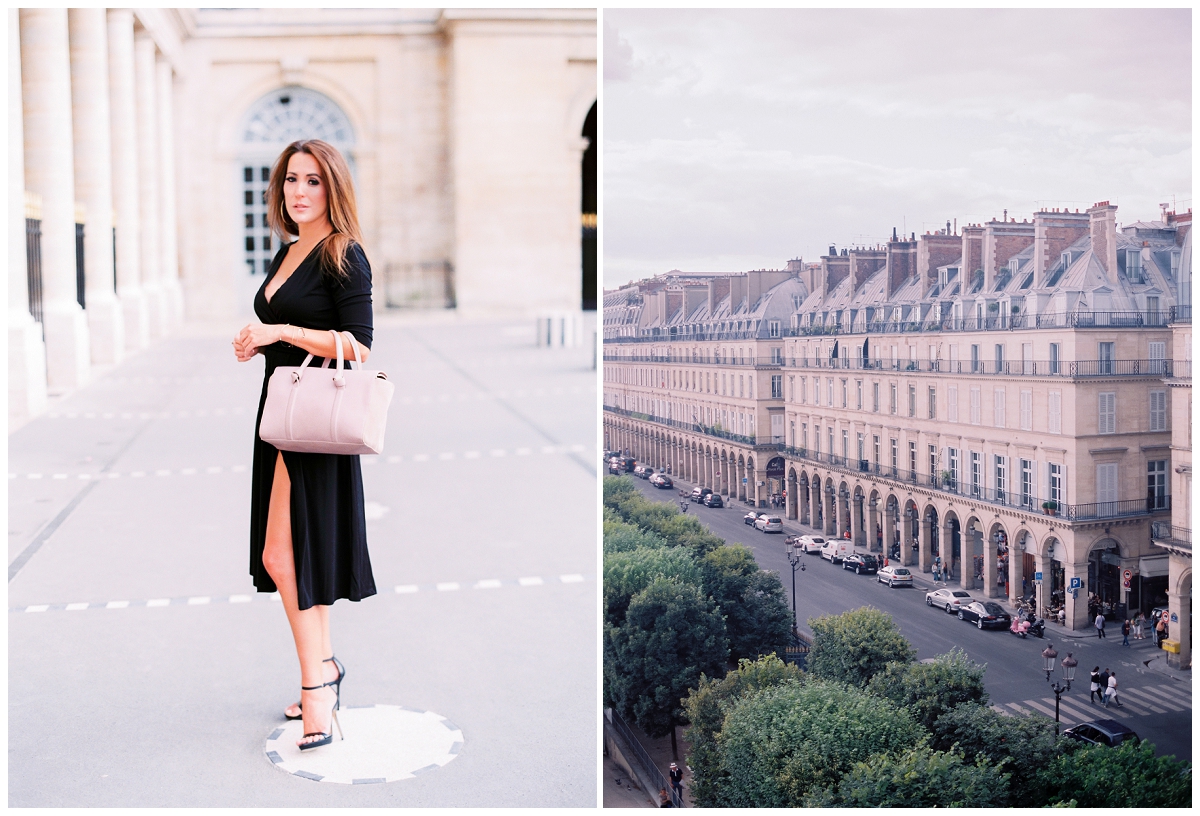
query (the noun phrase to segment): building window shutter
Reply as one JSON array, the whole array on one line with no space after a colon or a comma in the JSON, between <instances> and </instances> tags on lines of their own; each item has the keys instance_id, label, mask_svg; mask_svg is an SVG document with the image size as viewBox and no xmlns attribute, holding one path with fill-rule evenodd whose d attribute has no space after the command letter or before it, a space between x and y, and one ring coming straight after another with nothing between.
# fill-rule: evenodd
<instances>
[{"instance_id":1,"label":"building window shutter","mask_svg":"<svg viewBox=\"0 0 1200 816\"><path fill-rule=\"evenodd\" d=\"M980 413L980 389L976 387L970 390L970 420L971 424L977 425L981 424Z\"/></svg>"},{"instance_id":2,"label":"building window shutter","mask_svg":"<svg viewBox=\"0 0 1200 816\"><path fill-rule=\"evenodd\" d=\"M1097 502L1102 503L1112 503L1117 501L1117 463L1106 463L1096 465Z\"/></svg>"},{"instance_id":3,"label":"building window shutter","mask_svg":"<svg viewBox=\"0 0 1200 816\"><path fill-rule=\"evenodd\" d=\"M1005 389L1000 388L994 390L994 426L1001 428L1005 427Z\"/></svg>"},{"instance_id":4,"label":"building window shutter","mask_svg":"<svg viewBox=\"0 0 1200 816\"><path fill-rule=\"evenodd\" d=\"M1099 414L1098 433L1103 434L1115 434L1115 393L1099 393Z\"/></svg>"},{"instance_id":5,"label":"building window shutter","mask_svg":"<svg viewBox=\"0 0 1200 816\"><path fill-rule=\"evenodd\" d=\"M1054 433L1061 433L1061 393L1056 391L1049 392L1048 407L1048 418L1049 432Z\"/></svg>"},{"instance_id":6,"label":"building window shutter","mask_svg":"<svg viewBox=\"0 0 1200 816\"><path fill-rule=\"evenodd\" d=\"M1032 430L1032 392L1028 390L1022 390L1020 394L1021 426L1022 430Z\"/></svg>"},{"instance_id":7,"label":"building window shutter","mask_svg":"<svg viewBox=\"0 0 1200 816\"><path fill-rule=\"evenodd\" d=\"M957 392L957 386L949 386L948 391L948 418L950 422L958 423Z\"/></svg>"},{"instance_id":8,"label":"building window shutter","mask_svg":"<svg viewBox=\"0 0 1200 816\"><path fill-rule=\"evenodd\" d=\"M1166 408L1166 391L1150 391L1150 431L1163 431L1167 429Z\"/></svg>"}]
</instances>

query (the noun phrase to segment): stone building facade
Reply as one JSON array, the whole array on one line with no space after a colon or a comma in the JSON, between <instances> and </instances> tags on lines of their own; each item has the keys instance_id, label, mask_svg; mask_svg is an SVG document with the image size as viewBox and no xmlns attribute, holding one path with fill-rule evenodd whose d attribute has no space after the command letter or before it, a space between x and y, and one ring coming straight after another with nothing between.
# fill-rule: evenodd
<instances>
[{"instance_id":1,"label":"stone building facade","mask_svg":"<svg viewBox=\"0 0 1200 816\"><path fill-rule=\"evenodd\" d=\"M1054 608L1072 628L1088 625L1090 608L1150 608L1167 594L1167 559L1151 542L1151 523L1170 519L1172 433L1189 422L1170 399L1179 324L1190 311L1190 213L1116 227L1116 208L1104 202L1084 212L1038 212L1030 223L1002 220L919 236L896 236L884 246L835 249L815 263L792 260L784 270L701 276L672 273L604 293L604 421L607 445L760 508L779 496L787 516L874 550L898 548L900 561L928 573L939 556L959 584L990 597L1036 594L1039 609Z\"/></svg>"},{"instance_id":2,"label":"stone building facade","mask_svg":"<svg viewBox=\"0 0 1200 816\"><path fill-rule=\"evenodd\" d=\"M10 417L17 419L39 412L48 394L86 383L90 368L147 345L184 319L230 320L251 316L250 302L277 247L265 227L262 194L271 163L288 141L323 137L346 153L356 181L360 217L379 305L453 307L464 313L529 314L551 310L578 311L587 299L583 271L595 252L596 14L592 9L481 10L347 9L10 9Z\"/></svg>"}]
</instances>

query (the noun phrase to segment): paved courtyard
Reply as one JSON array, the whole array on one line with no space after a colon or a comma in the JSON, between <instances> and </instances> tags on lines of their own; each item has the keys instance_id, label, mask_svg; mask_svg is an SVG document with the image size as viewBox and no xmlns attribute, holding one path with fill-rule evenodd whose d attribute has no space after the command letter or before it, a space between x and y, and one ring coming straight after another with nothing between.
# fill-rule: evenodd
<instances>
[{"instance_id":1,"label":"paved courtyard","mask_svg":"<svg viewBox=\"0 0 1200 816\"><path fill-rule=\"evenodd\" d=\"M288 775L266 758L264 742L283 721L282 708L298 698L299 675L283 609L268 595L255 593L248 574L249 466L263 359L238 365L228 344L237 326L191 326L116 366L9 435L9 805L14 806L594 806L598 798L596 381L591 349L536 349L532 321L464 321L449 315L379 318L371 362L396 384L385 452L363 459L369 545L379 594L356 605L342 600L332 610L336 652L347 668L342 705L395 707L434 712L463 733L454 761L410 779L378 784L330 784Z\"/></svg>"}]
</instances>

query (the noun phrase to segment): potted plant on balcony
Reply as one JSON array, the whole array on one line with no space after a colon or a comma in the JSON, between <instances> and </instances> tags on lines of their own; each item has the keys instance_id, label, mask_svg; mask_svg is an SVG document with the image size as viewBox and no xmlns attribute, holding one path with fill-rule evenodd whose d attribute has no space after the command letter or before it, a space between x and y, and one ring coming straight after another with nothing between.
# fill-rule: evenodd
<instances>
[{"instance_id":1,"label":"potted plant on balcony","mask_svg":"<svg viewBox=\"0 0 1200 816\"><path fill-rule=\"evenodd\" d=\"M941 473L941 478L943 485L951 486L953 477L951 471L947 470L942 470Z\"/></svg>"},{"instance_id":2,"label":"potted plant on balcony","mask_svg":"<svg viewBox=\"0 0 1200 816\"><path fill-rule=\"evenodd\" d=\"M1042 503L1042 508L1045 514L1052 516L1055 516L1059 505L1053 501L1046 501Z\"/></svg>"}]
</instances>

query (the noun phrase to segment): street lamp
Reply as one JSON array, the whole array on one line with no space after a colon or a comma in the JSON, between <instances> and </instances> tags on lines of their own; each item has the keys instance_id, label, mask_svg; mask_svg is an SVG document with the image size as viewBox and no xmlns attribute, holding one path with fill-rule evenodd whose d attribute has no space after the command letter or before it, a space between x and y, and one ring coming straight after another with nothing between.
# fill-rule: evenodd
<instances>
[{"instance_id":1,"label":"street lamp","mask_svg":"<svg viewBox=\"0 0 1200 816\"><path fill-rule=\"evenodd\" d=\"M787 551L787 556L792 569L792 589L793 611L793 635L798 634L796 599L795 576L797 569L800 571L805 571L805 566L802 562L802 556L804 553L804 547L796 546L792 541L788 541L786 545Z\"/></svg>"},{"instance_id":2,"label":"street lamp","mask_svg":"<svg viewBox=\"0 0 1200 816\"><path fill-rule=\"evenodd\" d=\"M1074 680L1076 668L1078 664L1077 660L1073 658L1072 653L1068 653L1067 657L1063 659L1062 664L1064 678L1067 683L1067 690L1070 690L1072 681Z\"/></svg>"},{"instance_id":3,"label":"street lamp","mask_svg":"<svg viewBox=\"0 0 1200 816\"><path fill-rule=\"evenodd\" d=\"M1046 673L1046 681L1049 682L1051 673L1055 670L1055 662L1058 656L1058 652L1054 649L1052 644L1048 643L1047 647L1041 654L1043 661L1043 668Z\"/></svg>"}]
</instances>

